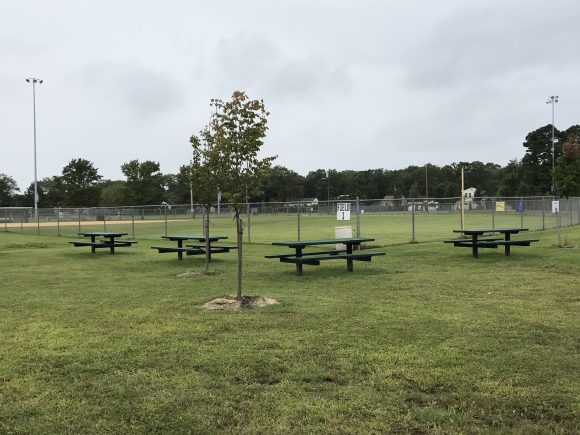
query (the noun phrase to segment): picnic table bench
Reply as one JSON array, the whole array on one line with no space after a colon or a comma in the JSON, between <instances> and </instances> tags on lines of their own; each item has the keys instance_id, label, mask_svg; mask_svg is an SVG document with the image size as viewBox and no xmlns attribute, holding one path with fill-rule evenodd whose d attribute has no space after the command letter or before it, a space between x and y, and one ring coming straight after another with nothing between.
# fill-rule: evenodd
<instances>
[{"instance_id":1,"label":"picnic table bench","mask_svg":"<svg viewBox=\"0 0 580 435\"><path fill-rule=\"evenodd\" d=\"M205 236L195 235L169 235L161 237L167 240L177 242L177 246L152 246L151 249L157 249L159 253L177 253L179 261L183 259L183 252L187 255L205 255L206 251L205 240ZM215 245L211 244L227 238L227 236L209 236L209 259L211 262L211 253L226 253L233 249L237 249L237 246ZM184 246L184 241L195 241L200 242L197 244L188 244Z\"/></svg>"},{"instance_id":2,"label":"picnic table bench","mask_svg":"<svg viewBox=\"0 0 580 435\"><path fill-rule=\"evenodd\" d=\"M538 239L511 239L512 234L528 231L528 228L498 228L487 229L473 229L453 230L454 233L458 233L471 237L469 238L445 240L444 243L452 243L456 247L467 247L472 249L472 256L477 259L479 254L478 248L496 248L499 246L504 246L504 256L511 256L511 246L530 246L531 243L539 241ZM495 236L496 232L504 236L500 237Z\"/></svg>"},{"instance_id":3,"label":"picnic table bench","mask_svg":"<svg viewBox=\"0 0 580 435\"><path fill-rule=\"evenodd\" d=\"M348 273L353 271L353 261L371 261L372 257L386 254L383 252L353 252L353 246L359 246L364 242L375 240L371 238L339 238L337 239L315 240L299 241L273 242L272 245L289 247L296 251L293 253L266 255L265 258L277 258L280 262L287 263L292 263L296 265L296 272L298 276L303 276L303 265L320 265L320 261L331 260L346 260ZM328 245L331 244L344 244L347 250L338 250L338 249L304 252L304 249L310 246L321 245Z\"/></svg>"},{"instance_id":4,"label":"picnic table bench","mask_svg":"<svg viewBox=\"0 0 580 435\"><path fill-rule=\"evenodd\" d=\"M108 248L113 256L116 247L126 247L138 242L134 240L120 239L118 238L129 234L125 232L106 232L94 231L92 232L79 232L78 234L84 237L90 238L90 240L80 240L70 241L69 243L76 247L85 247L87 246L91 248L91 252L94 254L98 248ZM102 239L97 240L98 236Z\"/></svg>"}]
</instances>

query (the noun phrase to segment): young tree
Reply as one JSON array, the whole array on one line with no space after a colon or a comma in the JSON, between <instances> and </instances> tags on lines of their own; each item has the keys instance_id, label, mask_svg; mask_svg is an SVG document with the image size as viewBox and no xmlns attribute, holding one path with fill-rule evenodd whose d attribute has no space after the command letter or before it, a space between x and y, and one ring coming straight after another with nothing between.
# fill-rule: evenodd
<instances>
[{"instance_id":1,"label":"young tree","mask_svg":"<svg viewBox=\"0 0 580 435\"><path fill-rule=\"evenodd\" d=\"M213 158L218 162L215 168L223 195L233 207L235 214L238 254L237 288L236 297L241 301L242 291L242 262L243 254L242 249L243 223L240 215L247 197L253 195L259 188L261 178L271 166L271 162L277 157L258 158L258 155L266 135L268 114L262 100L249 100L244 91L234 91L231 100L225 103L219 100L215 102L216 112L212 119L212 131L213 149L216 154Z\"/></svg>"},{"instance_id":2,"label":"young tree","mask_svg":"<svg viewBox=\"0 0 580 435\"><path fill-rule=\"evenodd\" d=\"M206 126L200 131L198 136L193 135L189 138L193 149L192 160L189 173L189 180L185 179L187 173L182 173L182 177L191 184L193 196L197 202L201 204L204 209L203 221L206 254L205 259L205 272L207 275L209 268L210 249L209 234L209 212L212 205L218 194L220 180L219 178L223 171L224 162L222 162L220 153L216 146L216 142L210 126ZM210 125L215 122L215 111L210 121ZM212 105L216 105L215 100L212 100Z\"/></svg>"}]
</instances>

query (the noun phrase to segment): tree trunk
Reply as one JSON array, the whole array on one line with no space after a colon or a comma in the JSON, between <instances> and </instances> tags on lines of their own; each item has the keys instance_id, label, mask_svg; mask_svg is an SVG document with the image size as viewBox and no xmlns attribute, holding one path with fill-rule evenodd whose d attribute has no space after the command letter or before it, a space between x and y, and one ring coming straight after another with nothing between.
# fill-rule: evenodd
<instances>
[{"instance_id":1,"label":"tree trunk","mask_svg":"<svg viewBox=\"0 0 580 435\"><path fill-rule=\"evenodd\" d=\"M240 217L240 211L236 209L236 221L237 243L237 257L238 261L237 280L237 288L236 299L241 301L242 297L242 254L243 232L242 221Z\"/></svg>"},{"instance_id":2,"label":"tree trunk","mask_svg":"<svg viewBox=\"0 0 580 435\"><path fill-rule=\"evenodd\" d=\"M207 275L209 270L210 256L210 252L209 229L209 208L207 208L204 214L204 225L205 247L205 274Z\"/></svg>"}]
</instances>

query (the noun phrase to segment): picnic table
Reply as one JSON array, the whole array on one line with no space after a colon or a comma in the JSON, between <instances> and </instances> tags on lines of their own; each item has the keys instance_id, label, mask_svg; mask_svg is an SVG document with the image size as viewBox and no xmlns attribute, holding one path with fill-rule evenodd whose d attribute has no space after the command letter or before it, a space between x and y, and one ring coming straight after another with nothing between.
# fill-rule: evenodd
<instances>
[{"instance_id":1,"label":"picnic table","mask_svg":"<svg viewBox=\"0 0 580 435\"><path fill-rule=\"evenodd\" d=\"M447 240L443 243L453 243L455 247L471 247L473 258L478 258L478 248L495 248L504 245L504 256L510 256L511 252L511 246L529 246L533 242L537 242L539 239L511 239L511 235L527 231L527 228L486 228L482 229L469 229L453 230L454 233L459 233L472 238L468 238ZM499 233L502 237L494 236Z\"/></svg>"},{"instance_id":2,"label":"picnic table","mask_svg":"<svg viewBox=\"0 0 580 435\"><path fill-rule=\"evenodd\" d=\"M179 260L182 260L184 251L188 255L203 255L206 251L205 241L206 237L202 235L167 235L161 237L164 239L177 242L177 246L152 246L151 249L157 249L159 253L177 253ZM232 249L237 249L237 246L211 245L214 243L229 238L226 236L209 236L209 259L211 262L211 254L228 252ZM194 241L199 242L196 244L188 244L184 246L184 241Z\"/></svg>"},{"instance_id":3,"label":"picnic table","mask_svg":"<svg viewBox=\"0 0 580 435\"><path fill-rule=\"evenodd\" d=\"M370 238L339 238L335 239L297 241L273 242L272 245L288 247L294 249L294 253L267 255L264 258L278 258L280 262L289 263L294 263L296 266L296 272L298 276L303 276L303 265L320 265L320 261L326 260L339 259L346 260L348 273L353 271L353 261L370 261L373 256L385 255L385 252L353 252L353 248L364 242L374 241L376 239ZM307 247L319 245L335 245L340 244L345 245L346 250L341 250L335 249L304 252Z\"/></svg>"},{"instance_id":4,"label":"picnic table","mask_svg":"<svg viewBox=\"0 0 580 435\"><path fill-rule=\"evenodd\" d=\"M127 235L129 233L123 232L90 231L92 232L78 232L79 235L91 239L89 240L77 240L69 242L75 247L89 246L93 254L95 253L97 248L109 248L111 255L114 255L115 247L123 247L130 246L138 241L133 240L119 239L119 238ZM102 238L99 240L96 238Z\"/></svg>"}]
</instances>

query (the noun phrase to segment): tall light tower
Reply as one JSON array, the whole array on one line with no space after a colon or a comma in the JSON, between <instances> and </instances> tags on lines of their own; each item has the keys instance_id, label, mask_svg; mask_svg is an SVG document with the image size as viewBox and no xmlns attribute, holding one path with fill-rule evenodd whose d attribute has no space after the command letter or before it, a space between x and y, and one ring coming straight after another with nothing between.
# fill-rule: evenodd
<instances>
[{"instance_id":1,"label":"tall light tower","mask_svg":"<svg viewBox=\"0 0 580 435\"><path fill-rule=\"evenodd\" d=\"M25 82L32 83L33 95L33 112L34 134L34 209L35 219L38 220L38 201L37 178L37 158L36 135L36 120L35 97L35 84L42 84L43 80L36 78L27 78Z\"/></svg>"},{"instance_id":2,"label":"tall light tower","mask_svg":"<svg viewBox=\"0 0 580 435\"><path fill-rule=\"evenodd\" d=\"M552 136L551 140L552 146L552 188L552 195L555 196L555 188L554 177L553 173L555 168L555 137L554 114L555 104L558 103L558 95L554 96L550 96L546 102L546 104L551 104L552 114Z\"/></svg>"}]
</instances>

